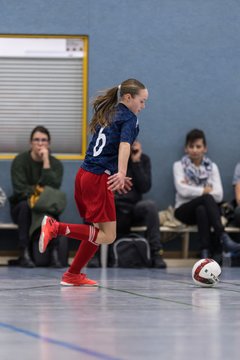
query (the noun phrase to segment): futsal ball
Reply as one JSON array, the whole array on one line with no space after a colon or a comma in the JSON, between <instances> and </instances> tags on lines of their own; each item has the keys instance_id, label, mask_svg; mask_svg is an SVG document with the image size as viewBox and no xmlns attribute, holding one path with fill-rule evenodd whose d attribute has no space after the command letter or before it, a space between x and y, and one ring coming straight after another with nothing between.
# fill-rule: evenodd
<instances>
[{"instance_id":1,"label":"futsal ball","mask_svg":"<svg viewBox=\"0 0 240 360\"><path fill-rule=\"evenodd\" d=\"M192 276L194 283L202 287L212 287L216 285L219 281L219 277L221 273L221 268L215 260L207 258L206 259L202 259L196 262L193 267L192 270Z\"/></svg>"}]
</instances>

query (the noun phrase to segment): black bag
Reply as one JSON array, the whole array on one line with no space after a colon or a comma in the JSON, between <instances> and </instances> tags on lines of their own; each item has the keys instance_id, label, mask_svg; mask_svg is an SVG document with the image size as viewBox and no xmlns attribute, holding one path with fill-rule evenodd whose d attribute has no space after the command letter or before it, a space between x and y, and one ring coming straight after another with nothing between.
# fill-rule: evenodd
<instances>
[{"instance_id":1,"label":"black bag","mask_svg":"<svg viewBox=\"0 0 240 360\"><path fill-rule=\"evenodd\" d=\"M129 268L136 268L151 267L151 259L149 243L146 239L142 237L137 234L132 233L124 237L119 239L114 242L113 247L114 267Z\"/></svg>"}]
</instances>

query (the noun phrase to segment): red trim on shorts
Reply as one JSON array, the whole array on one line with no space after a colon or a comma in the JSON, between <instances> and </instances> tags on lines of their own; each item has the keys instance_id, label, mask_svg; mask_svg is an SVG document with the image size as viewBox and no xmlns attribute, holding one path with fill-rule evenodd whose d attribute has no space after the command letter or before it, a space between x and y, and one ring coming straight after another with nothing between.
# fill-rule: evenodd
<instances>
[{"instance_id":1,"label":"red trim on shorts","mask_svg":"<svg viewBox=\"0 0 240 360\"><path fill-rule=\"evenodd\" d=\"M115 206L114 195L112 191L108 190L107 185L108 176L110 176L105 173L101 174L96 174L92 173L80 168L76 176L75 183L75 200L80 214L87 222L98 223L108 222L112 221L116 221L116 211Z\"/></svg>"}]
</instances>

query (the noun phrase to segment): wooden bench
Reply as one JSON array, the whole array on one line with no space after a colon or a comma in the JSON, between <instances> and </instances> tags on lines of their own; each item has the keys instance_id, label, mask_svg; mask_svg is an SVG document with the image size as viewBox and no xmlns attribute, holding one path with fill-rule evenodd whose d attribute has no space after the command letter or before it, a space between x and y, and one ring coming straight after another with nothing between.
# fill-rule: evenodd
<instances>
[{"instance_id":1,"label":"wooden bench","mask_svg":"<svg viewBox=\"0 0 240 360\"><path fill-rule=\"evenodd\" d=\"M182 258L187 260L189 251L190 233L193 232L197 232L197 227L192 226L192 227L188 226L178 227L174 227L160 226L160 232L163 233L172 233L181 234L182 240ZM107 246L108 245L105 244L101 245L101 263L103 267L106 267L107 263ZM147 230L146 226L134 226L132 227L131 228L131 232L134 232L139 233L137 232L143 233Z\"/></svg>"},{"instance_id":2,"label":"wooden bench","mask_svg":"<svg viewBox=\"0 0 240 360\"><path fill-rule=\"evenodd\" d=\"M18 229L18 225L17 225L13 223L1 223L0 221L0 229L4 229L9 230L13 229L14 230Z\"/></svg>"},{"instance_id":3,"label":"wooden bench","mask_svg":"<svg viewBox=\"0 0 240 360\"><path fill-rule=\"evenodd\" d=\"M197 226L190 226L174 227L160 226L160 232L163 233L174 233L181 234L182 240L182 258L187 259L188 257L189 251L190 235L191 233L195 233L199 230L197 230ZM225 232L230 233L240 233L240 228L236 227L225 227ZM131 230L133 232L142 232L146 231L146 227L144 226L135 226L137 227L132 227Z\"/></svg>"},{"instance_id":4,"label":"wooden bench","mask_svg":"<svg viewBox=\"0 0 240 360\"><path fill-rule=\"evenodd\" d=\"M188 259L189 257L189 251L190 235L191 233L195 233L198 231L196 226L190 226L174 227L160 226L160 232L163 233L173 233L180 234L182 239L182 258L184 259ZM101 245L101 262L103 267L106 267L107 263L107 245ZM131 232L139 232L143 233L147 230L145 226L134 226L132 227L131 228ZM228 233L240 233L240 228L236 227L225 227L225 231Z\"/></svg>"},{"instance_id":5,"label":"wooden bench","mask_svg":"<svg viewBox=\"0 0 240 360\"><path fill-rule=\"evenodd\" d=\"M197 232L197 228L196 226L192 226L174 227L160 226L160 232L163 233L173 233L180 234L182 238L182 258L186 260L189 256L189 251L190 235L191 233L195 233ZM102 245L101 248L101 262L103 265L103 267L106 267L107 261L107 245ZM17 225L13 223L0 223L0 230L14 230L19 229ZM144 232L146 231L146 227L144 226L134 226L131 228L131 232ZM236 227L225 227L225 231L228 233L240 233L240 228Z\"/></svg>"}]
</instances>

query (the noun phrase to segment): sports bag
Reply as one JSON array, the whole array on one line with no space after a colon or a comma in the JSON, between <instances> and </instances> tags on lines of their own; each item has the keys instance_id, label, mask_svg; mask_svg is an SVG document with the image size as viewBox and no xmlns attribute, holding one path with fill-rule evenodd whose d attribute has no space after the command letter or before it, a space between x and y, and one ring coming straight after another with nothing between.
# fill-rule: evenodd
<instances>
[{"instance_id":1,"label":"sports bag","mask_svg":"<svg viewBox=\"0 0 240 360\"><path fill-rule=\"evenodd\" d=\"M151 259L149 243L146 239L142 237L137 234L131 233L125 237L117 239L113 245L113 249L114 265L115 267L128 268L132 268L151 267Z\"/></svg>"}]
</instances>

